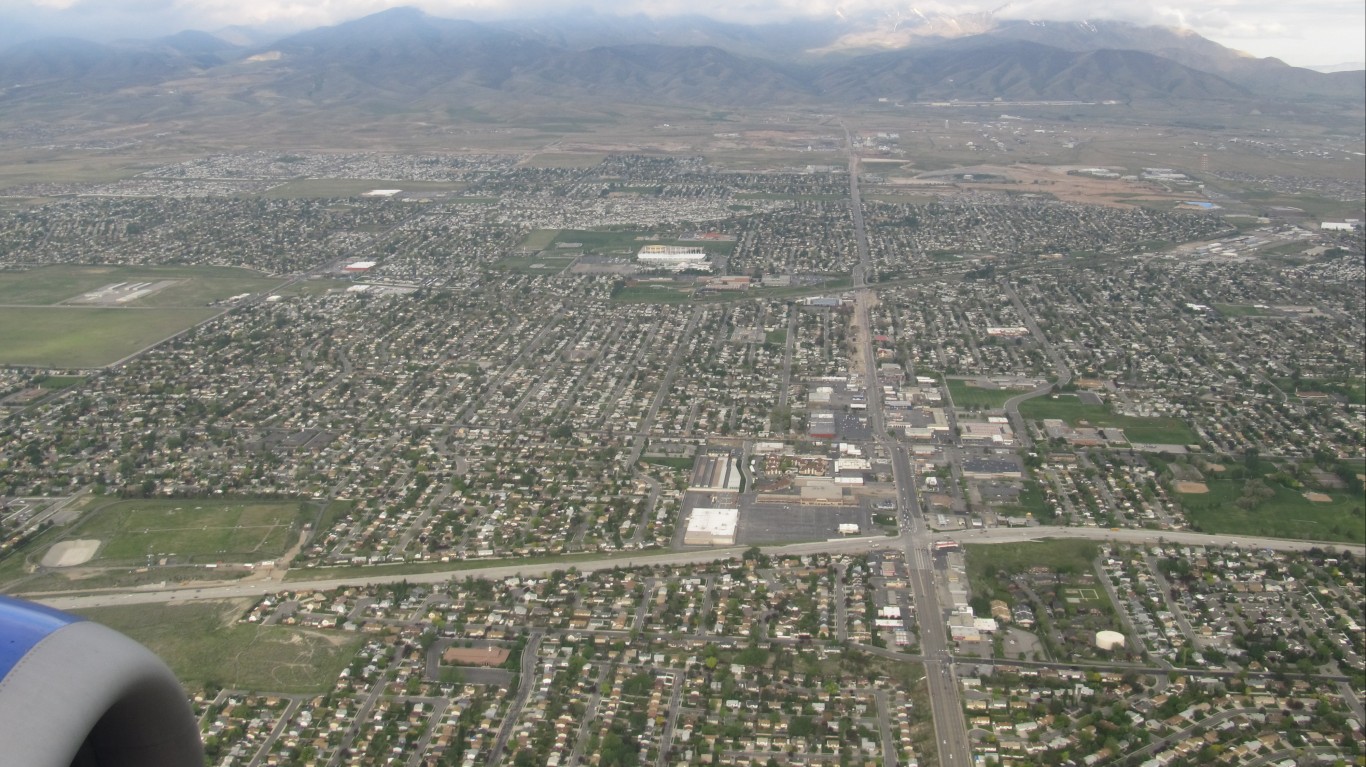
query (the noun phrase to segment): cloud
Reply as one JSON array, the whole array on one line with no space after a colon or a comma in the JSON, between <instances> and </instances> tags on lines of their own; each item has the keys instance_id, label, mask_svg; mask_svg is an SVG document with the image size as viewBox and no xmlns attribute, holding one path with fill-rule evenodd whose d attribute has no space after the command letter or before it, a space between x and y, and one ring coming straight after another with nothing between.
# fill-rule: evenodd
<instances>
[{"instance_id":1,"label":"cloud","mask_svg":"<svg viewBox=\"0 0 1366 767\"><path fill-rule=\"evenodd\" d=\"M1358 0L1169 0L1155 3L1139 2L1100 3L1093 0L923 0L583 0L0 0L7 16L49 32L99 37L124 36L149 37L189 28L213 30L233 25L257 26L283 31L333 24L397 6L412 5L439 16L480 20L588 13L664 16L694 14L741 23L787 21L795 18L841 20L871 17L911 17L915 12L951 14L994 12L1002 18L1063 21L1109 19L1186 28L1222 43L1260 55L1277 55L1297 63L1324 63L1323 59L1366 60L1366 6Z\"/></svg>"}]
</instances>

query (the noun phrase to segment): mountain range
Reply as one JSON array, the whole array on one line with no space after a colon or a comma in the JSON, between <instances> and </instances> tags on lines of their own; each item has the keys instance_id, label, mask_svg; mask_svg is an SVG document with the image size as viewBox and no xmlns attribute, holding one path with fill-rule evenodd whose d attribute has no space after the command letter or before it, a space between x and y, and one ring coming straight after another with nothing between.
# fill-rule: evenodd
<instances>
[{"instance_id":1,"label":"mountain range","mask_svg":"<svg viewBox=\"0 0 1366 767\"><path fill-rule=\"evenodd\" d=\"M259 43L251 35L184 32L170 37L100 44L71 38L32 40L0 50L0 105L68 103L87 106L153 89L179 94L179 108L191 110L227 100L240 105L292 104L316 108L364 104L370 109L415 109L507 103L577 104L582 102L735 107L843 105L929 101L1053 100L1143 102L1196 102L1329 101L1355 108L1366 100L1366 71L1322 73L1236 52L1189 32L1117 22L1003 21L983 14L960 18L923 16L881 25L793 23L744 27L699 17L672 18L583 16L486 23L436 18L414 9L400 8Z\"/></svg>"}]
</instances>

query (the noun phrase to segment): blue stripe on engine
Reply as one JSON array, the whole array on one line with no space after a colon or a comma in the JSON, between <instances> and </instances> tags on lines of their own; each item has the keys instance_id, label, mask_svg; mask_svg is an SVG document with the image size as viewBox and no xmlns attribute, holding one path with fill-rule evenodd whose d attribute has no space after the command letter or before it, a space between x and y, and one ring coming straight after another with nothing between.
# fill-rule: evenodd
<instances>
[{"instance_id":1,"label":"blue stripe on engine","mask_svg":"<svg viewBox=\"0 0 1366 767\"><path fill-rule=\"evenodd\" d=\"M70 615L48 607L0 595L0 680L4 679L26 654L45 637L66 625L83 620L76 616Z\"/></svg>"}]
</instances>

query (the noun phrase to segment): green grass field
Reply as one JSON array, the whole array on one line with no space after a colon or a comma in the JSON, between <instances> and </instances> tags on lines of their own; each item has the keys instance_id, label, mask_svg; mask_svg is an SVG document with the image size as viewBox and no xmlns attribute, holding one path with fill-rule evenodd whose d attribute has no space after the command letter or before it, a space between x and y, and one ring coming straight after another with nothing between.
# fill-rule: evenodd
<instances>
[{"instance_id":1,"label":"green grass field","mask_svg":"<svg viewBox=\"0 0 1366 767\"><path fill-rule=\"evenodd\" d=\"M968 380L949 378L947 383L955 407L961 409L1001 409L1007 400L1025 392L1014 390L1007 390L985 389L974 385Z\"/></svg>"},{"instance_id":2,"label":"green grass field","mask_svg":"<svg viewBox=\"0 0 1366 767\"><path fill-rule=\"evenodd\" d=\"M555 242L560 230L554 229L537 229L530 232L519 245L519 248L523 250L543 250L548 248Z\"/></svg>"},{"instance_id":3,"label":"green grass field","mask_svg":"<svg viewBox=\"0 0 1366 767\"><path fill-rule=\"evenodd\" d=\"M218 311L211 308L169 308L151 309L105 308L92 309L60 307L0 308L0 364L26 366L64 368L92 368L107 365L180 332L214 315Z\"/></svg>"},{"instance_id":4,"label":"green grass field","mask_svg":"<svg viewBox=\"0 0 1366 767\"><path fill-rule=\"evenodd\" d=\"M1093 427L1109 427L1122 429L1129 442L1167 444L1191 444L1198 441L1197 435L1184 423L1176 418L1142 418L1115 414L1107 406L1082 404L1074 395L1060 395L1056 398L1044 396L1023 402L1020 407L1022 416L1031 420L1060 419L1075 427L1083 421Z\"/></svg>"},{"instance_id":5,"label":"green grass field","mask_svg":"<svg viewBox=\"0 0 1366 767\"><path fill-rule=\"evenodd\" d=\"M693 458L689 457L673 457L651 456L644 456L640 459L641 463L662 466L675 470L686 471L691 470L695 462Z\"/></svg>"},{"instance_id":6,"label":"green grass field","mask_svg":"<svg viewBox=\"0 0 1366 767\"><path fill-rule=\"evenodd\" d=\"M681 303L689 301L692 297L692 289L681 290L671 285L650 284L623 287L614 293L612 297L612 301L626 303Z\"/></svg>"},{"instance_id":7,"label":"green grass field","mask_svg":"<svg viewBox=\"0 0 1366 767\"><path fill-rule=\"evenodd\" d=\"M1203 494L1179 494L1180 499L1193 525L1202 532L1253 535L1257 536L1359 543L1366 538L1366 515L1362 514L1366 502L1345 492L1326 493L1333 499L1326 503L1310 501L1301 492L1277 483L1269 483L1276 494L1248 510L1236 505L1243 492L1244 480L1213 480L1206 482L1210 492Z\"/></svg>"},{"instance_id":8,"label":"green grass field","mask_svg":"<svg viewBox=\"0 0 1366 767\"><path fill-rule=\"evenodd\" d=\"M180 283L125 305L136 307L160 307L164 308L202 306L208 302L247 292L261 292L279 284L281 280L248 270L223 267L162 267L63 265L53 265L24 270L0 271L0 305L21 306L51 306L77 297L82 294L111 284L123 282L153 282L179 279Z\"/></svg>"},{"instance_id":9,"label":"green grass field","mask_svg":"<svg viewBox=\"0 0 1366 767\"><path fill-rule=\"evenodd\" d=\"M330 689L343 669L349 664L364 638L351 634L335 634L271 626L270 627L235 623L245 604L220 602L177 605L142 605L96 608L79 611L83 616L117 630L146 645L169 665L183 684L192 689L211 684L237 689L289 693L319 693Z\"/></svg>"},{"instance_id":10,"label":"green grass field","mask_svg":"<svg viewBox=\"0 0 1366 767\"><path fill-rule=\"evenodd\" d=\"M1012 576L1036 566L1043 565L1054 571L1069 574L1088 573L1092 571L1092 563L1099 551L1098 544L1083 540L1058 539L1033 542L1002 544L970 544L964 546L971 594L989 599L1003 599L1010 602L1007 585Z\"/></svg>"},{"instance_id":11,"label":"green grass field","mask_svg":"<svg viewBox=\"0 0 1366 767\"><path fill-rule=\"evenodd\" d=\"M90 514L76 533L77 537L98 539L104 542L93 564L139 563L149 556L175 555L176 562L255 562L277 557L285 552L292 541L291 533L300 513L297 502L235 501L191 499L181 500L122 500Z\"/></svg>"},{"instance_id":12,"label":"green grass field","mask_svg":"<svg viewBox=\"0 0 1366 767\"><path fill-rule=\"evenodd\" d=\"M999 513L1009 516L1023 516L1027 514L1032 515L1034 519L1045 522L1053 517L1053 511L1048 505L1041 486L1037 480L1031 478L1025 480L1023 488L1015 503L1004 504L997 509Z\"/></svg>"},{"instance_id":13,"label":"green grass field","mask_svg":"<svg viewBox=\"0 0 1366 767\"><path fill-rule=\"evenodd\" d=\"M76 386L82 383L86 380L86 376L46 376L38 383L41 388L53 390L60 390Z\"/></svg>"},{"instance_id":14,"label":"green grass field","mask_svg":"<svg viewBox=\"0 0 1366 767\"><path fill-rule=\"evenodd\" d=\"M528 257L510 257L499 260L495 265L496 268L520 274L547 275L561 274L574 260L575 256L553 256L537 255Z\"/></svg>"},{"instance_id":15,"label":"green grass field","mask_svg":"<svg viewBox=\"0 0 1366 767\"><path fill-rule=\"evenodd\" d=\"M66 368L84 368L104 366L186 329L218 312L207 304L236 294L267 292L282 282L249 270L221 267L143 267L59 265L20 271L0 271L0 364ZM114 283L176 281L158 292L118 306L58 306L85 293Z\"/></svg>"}]
</instances>

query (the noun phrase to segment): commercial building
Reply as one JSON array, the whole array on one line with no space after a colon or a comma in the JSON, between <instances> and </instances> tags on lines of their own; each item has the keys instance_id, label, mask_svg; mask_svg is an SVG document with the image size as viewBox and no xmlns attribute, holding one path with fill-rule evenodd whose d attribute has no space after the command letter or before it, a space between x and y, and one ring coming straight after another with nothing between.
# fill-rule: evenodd
<instances>
[{"instance_id":1,"label":"commercial building","mask_svg":"<svg viewBox=\"0 0 1366 767\"><path fill-rule=\"evenodd\" d=\"M723 491L740 492L742 479L737 460L730 454L715 454L698 457L688 491L707 492Z\"/></svg>"},{"instance_id":2,"label":"commercial building","mask_svg":"<svg viewBox=\"0 0 1366 767\"><path fill-rule=\"evenodd\" d=\"M684 545L734 545L738 523L738 508L694 508L691 513L684 537Z\"/></svg>"},{"instance_id":3,"label":"commercial building","mask_svg":"<svg viewBox=\"0 0 1366 767\"><path fill-rule=\"evenodd\" d=\"M831 440L836 436L836 431L834 414L830 412L812 412L809 417L808 435L814 439Z\"/></svg>"},{"instance_id":4,"label":"commercial building","mask_svg":"<svg viewBox=\"0 0 1366 767\"><path fill-rule=\"evenodd\" d=\"M681 264L700 264L706 261L707 255L704 248L697 246L675 246L654 244L643 246L639 251L637 256L638 262L649 265L666 266Z\"/></svg>"},{"instance_id":5,"label":"commercial building","mask_svg":"<svg viewBox=\"0 0 1366 767\"><path fill-rule=\"evenodd\" d=\"M963 443L967 445L976 445L1013 446L1015 442L1015 437L1012 429L1005 418L994 417L987 423L959 421L960 437Z\"/></svg>"}]
</instances>

